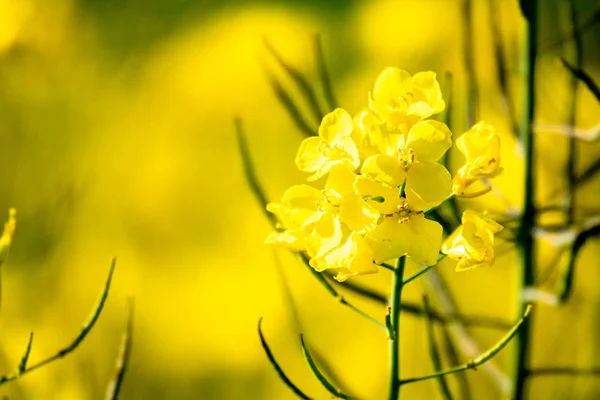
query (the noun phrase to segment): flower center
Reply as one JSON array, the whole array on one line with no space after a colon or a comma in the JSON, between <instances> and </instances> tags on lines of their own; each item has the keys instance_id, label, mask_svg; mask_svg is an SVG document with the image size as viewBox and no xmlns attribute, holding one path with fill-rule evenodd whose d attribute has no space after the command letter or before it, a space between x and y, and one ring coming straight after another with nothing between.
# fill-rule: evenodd
<instances>
[{"instance_id":1,"label":"flower center","mask_svg":"<svg viewBox=\"0 0 600 400\"><path fill-rule=\"evenodd\" d=\"M415 161L415 154L413 149L411 148L400 147L397 151L397 155L398 161L404 164L404 170L408 170L409 166Z\"/></svg>"},{"instance_id":2,"label":"flower center","mask_svg":"<svg viewBox=\"0 0 600 400\"><path fill-rule=\"evenodd\" d=\"M410 209L407 203L405 198L400 198L400 203L396 206L397 210L393 213L384 215L387 218L393 218L397 222L401 224L409 221L409 216L414 213Z\"/></svg>"},{"instance_id":3,"label":"flower center","mask_svg":"<svg viewBox=\"0 0 600 400\"><path fill-rule=\"evenodd\" d=\"M329 146L326 142L320 142L317 149L324 157L334 160L341 160L346 158L350 158L350 157L346 150L340 145Z\"/></svg>"},{"instance_id":4,"label":"flower center","mask_svg":"<svg viewBox=\"0 0 600 400\"><path fill-rule=\"evenodd\" d=\"M330 194L325 190L322 190L321 192L325 201L317 201L316 204L320 212L329 212L335 214L339 212L340 203L339 198Z\"/></svg>"},{"instance_id":5,"label":"flower center","mask_svg":"<svg viewBox=\"0 0 600 400\"><path fill-rule=\"evenodd\" d=\"M396 109L407 110L412 103L413 99L413 94L405 90L396 98L391 99L390 102L393 108Z\"/></svg>"}]
</instances>

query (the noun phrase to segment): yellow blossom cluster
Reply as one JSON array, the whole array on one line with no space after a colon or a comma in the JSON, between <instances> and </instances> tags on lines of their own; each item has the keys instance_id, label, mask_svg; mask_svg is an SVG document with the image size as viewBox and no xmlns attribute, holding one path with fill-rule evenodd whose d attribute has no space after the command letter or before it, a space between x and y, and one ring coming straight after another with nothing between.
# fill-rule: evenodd
<instances>
[{"instance_id":1,"label":"yellow blossom cluster","mask_svg":"<svg viewBox=\"0 0 600 400\"><path fill-rule=\"evenodd\" d=\"M480 178L493 176L500 171L499 138L490 125L480 122L456 141L467 162L453 179L447 169L438 162L452 144L452 134L446 124L429 118L443 111L446 106L434 72L420 72L414 75L390 66L379 75L369 95L368 107L353 118L346 110L339 108L326 115L321 122L317 136L305 139L301 144L295 160L298 169L311 174L307 181L325 180L321 190L306 184L292 186L283 195L281 201L268 204L267 209L279 219L278 231L268 236L267 243L306 252L314 270L336 269L336 279L342 281L351 276L378 272L377 264L406 255L418 264L430 266L436 263L440 250L458 261L458 269L465 269L493 261L493 236L499 225L472 212L463 216L463 225L451 236L442 249L443 226L428 217L429 212L454 195L461 195L468 185Z\"/></svg>"}]
</instances>

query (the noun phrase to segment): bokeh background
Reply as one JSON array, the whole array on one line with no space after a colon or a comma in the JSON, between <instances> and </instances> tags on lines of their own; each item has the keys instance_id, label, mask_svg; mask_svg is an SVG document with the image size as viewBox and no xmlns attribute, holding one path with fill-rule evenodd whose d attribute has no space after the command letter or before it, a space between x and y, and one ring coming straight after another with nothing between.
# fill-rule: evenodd
<instances>
[{"instance_id":1,"label":"bokeh background","mask_svg":"<svg viewBox=\"0 0 600 400\"><path fill-rule=\"evenodd\" d=\"M122 399L293 399L292 395L277 378L260 347L256 327L259 317L264 317L263 329L278 359L297 384L316 398L329 398L305 365L297 338L300 331L336 373L341 386L361 399L381 399L387 392L387 342L378 329L335 302L291 256L262 244L271 229L244 180L232 116L241 115L257 170L271 200L276 200L287 187L305 179L292 162L302 137L274 95L264 68L292 87L262 41L266 37L285 59L317 82L312 37L321 34L325 56L339 103L353 114L366 105L368 90L381 69L391 65L412 71L434 70L444 84L445 71L454 74L453 125L455 136L465 130L465 75L462 0L299 1L86 0L0 0L0 210L17 207L19 224L9 263L3 266L3 295L0 319L0 370L8 372L17 364L31 330L36 333L30 361L39 360L68 343L80 329L101 290L112 256L118 259L112 290L104 311L92 333L72 355L0 388L9 399L101 399L114 372L129 296L136 296L134 347ZM496 125L502 135L505 173L495 181L506 199L500 201L492 193L475 205L506 212L506 203L518 208L522 193L522 159L501 103L491 29L494 21L501 30L514 100L518 104L519 45L524 27L516 0L473 1L474 56L483 119ZM600 291L599 248L597 243L585 247L578 264L574 295L565 307L539 306L535 313L534 365L594 366L600 357ZM461 311L513 320L516 310L516 259L508 243L494 267L457 274L449 261L438 268L454 290ZM569 77L559 60L565 49L560 40L571 31L564 24L564 1L543 1L536 120L543 124L565 124L570 107ZM535 139L539 147L538 200L541 205L562 204L567 139L560 133L540 130ZM600 398L600 379L592 377L539 377L531 381L531 399ZM403 316L402 375L406 377L431 371L423 319ZM597 81L600 77L600 26L592 24L582 33L584 67ZM577 96L577 127L584 130L598 126L600 107L589 92L581 87ZM474 399L499 399L502 395L483 372L467 372ZM593 178L578 189L577 212L598 209L600 180ZM600 156L598 142L582 141L578 146L577 171L583 170ZM432 399L439 395L434 382L409 385L402 391L405 398ZM556 249L546 240L540 240L540 271L556 268ZM355 279L386 294L391 276L384 269L378 274ZM598 15L599 1L577 0L576 5L581 23ZM493 344L503 332L475 328L471 332L483 349ZM384 308L347 294L373 316L383 318ZM426 286L416 281L406 292L407 298L417 302ZM500 368L510 370L510 345L495 361ZM284 284L288 285L297 313L293 312Z\"/></svg>"}]
</instances>

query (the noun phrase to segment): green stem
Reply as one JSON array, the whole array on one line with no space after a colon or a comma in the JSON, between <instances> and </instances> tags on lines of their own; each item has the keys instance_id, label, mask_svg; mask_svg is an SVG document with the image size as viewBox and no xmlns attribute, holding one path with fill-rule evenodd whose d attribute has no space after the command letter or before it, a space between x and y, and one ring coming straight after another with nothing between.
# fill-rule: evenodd
<instances>
[{"instance_id":1,"label":"green stem","mask_svg":"<svg viewBox=\"0 0 600 400\"><path fill-rule=\"evenodd\" d=\"M534 269L535 257L533 232L535 221L535 185L533 129L533 123L535 107L535 65L537 53L537 0L531 0L521 4L527 20L527 25L523 47L523 67L522 72L523 96L522 103L523 111L521 118L520 135L524 153L525 170L524 204L520 228L517 234L517 249L520 257L518 313L522 314L527 306L527 301L523 296L525 289L533 286L535 281ZM527 318L523 323L517 337L516 344L516 354L514 374L514 392L512 398L516 400L523 400L525 396L525 384L530 351L531 321Z\"/></svg>"},{"instance_id":2,"label":"green stem","mask_svg":"<svg viewBox=\"0 0 600 400\"><path fill-rule=\"evenodd\" d=\"M401 297L403 286L403 276L405 264L405 256L398 258L397 266L392 279L392 289L389 302L391 317L391 328L389 334L389 349L390 371L390 385L389 400L398 400L400 392L400 382L399 378L400 368L400 351L399 347L400 333L400 319Z\"/></svg>"},{"instance_id":3,"label":"green stem","mask_svg":"<svg viewBox=\"0 0 600 400\"><path fill-rule=\"evenodd\" d=\"M446 255L442 253L440 253L436 259L436 263L430 266L424 266L416 272L407 278L403 281L403 285L405 285L417 278L428 271L432 268L436 266Z\"/></svg>"},{"instance_id":4,"label":"green stem","mask_svg":"<svg viewBox=\"0 0 600 400\"><path fill-rule=\"evenodd\" d=\"M567 224L570 225L574 223L575 217L575 189L577 177L576 172L577 144L577 139L573 134L575 129L577 118L577 107L578 79L574 76L570 76L570 101L568 105L569 111L567 124L570 128L568 143L568 155L566 171L566 175L568 183L568 196L567 203L568 207L567 218ZM582 45L581 38L577 31L577 21L576 8L573 0L567 0L568 11L561 15L567 15L569 24L573 32L573 41L570 41L565 44L565 58L573 61L577 69L581 68L582 64Z\"/></svg>"},{"instance_id":5,"label":"green stem","mask_svg":"<svg viewBox=\"0 0 600 400\"><path fill-rule=\"evenodd\" d=\"M399 381L401 385L432 379L440 378L438 377L465 371L471 369L475 369L493 358L512 340L529 319L529 315L531 311L531 304L524 308L524 313L514 326L495 345L482 354L464 364L441 371L417 377L407 379Z\"/></svg>"}]
</instances>

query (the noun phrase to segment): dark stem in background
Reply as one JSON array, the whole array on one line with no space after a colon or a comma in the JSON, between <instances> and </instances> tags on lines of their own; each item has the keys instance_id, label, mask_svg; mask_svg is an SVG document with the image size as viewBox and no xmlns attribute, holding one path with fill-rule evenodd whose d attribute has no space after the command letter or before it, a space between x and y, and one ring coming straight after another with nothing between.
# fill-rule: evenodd
<instances>
[{"instance_id":1,"label":"dark stem in background","mask_svg":"<svg viewBox=\"0 0 600 400\"><path fill-rule=\"evenodd\" d=\"M434 372L439 372L443 370L440 354L435 335L435 330L431 312L429 299L427 295L423 294L422 296L423 300L423 306L426 311L428 318L426 319L427 323L427 329L429 345L429 352ZM439 390L445 400L452 400L453 398L445 376L440 374L437 378Z\"/></svg>"},{"instance_id":2,"label":"dark stem in background","mask_svg":"<svg viewBox=\"0 0 600 400\"><path fill-rule=\"evenodd\" d=\"M392 279L392 286L389 303L391 322L391 328L389 331L389 350L390 372L390 383L389 400L398 400L400 393L400 350L399 346L400 336L400 323L401 297L403 286L403 277L405 265L405 256L398 258L397 266Z\"/></svg>"},{"instance_id":3,"label":"dark stem in background","mask_svg":"<svg viewBox=\"0 0 600 400\"><path fill-rule=\"evenodd\" d=\"M464 49L463 53L464 57L464 63L467 76L466 117L466 129L469 129L479 117L479 94L475 66L474 55L475 57L472 12L473 4L471 0L463 0L463 12L464 18L463 31Z\"/></svg>"},{"instance_id":4,"label":"dark stem in background","mask_svg":"<svg viewBox=\"0 0 600 400\"><path fill-rule=\"evenodd\" d=\"M541 51L548 51L554 48L559 46L565 42L571 40L574 34L580 36L588 30L596 25L600 20L600 7L582 23L580 27L574 26L571 32L566 35L559 38L551 42L541 43L539 45Z\"/></svg>"},{"instance_id":5,"label":"dark stem in background","mask_svg":"<svg viewBox=\"0 0 600 400\"><path fill-rule=\"evenodd\" d=\"M501 26L500 8L497 0L488 0L489 4L488 14L490 18L490 24L492 31L498 80L502 95L502 106L509 120L513 135L517 136L519 131L511 94L510 86L508 80L508 69L504 50Z\"/></svg>"},{"instance_id":6,"label":"dark stem in background","mask_svg":"<svg viewBox=\"0 0 600 400\"><path fill-rule=\"evenodd\" d=\"M308 104L314 119L319 124L324 115L317 100L315 92L309 80L296 68L284 60L271 44L268 40L264 39L265 46L279 64L286 72L303 96Z\"/></svg>"},{"instance_id":7,"label":"dark stem in background","mask_svg":"<svg viewBox=\"0 0 600 400\"><path fill-rule=\"evenodd\" d=\"M294 394L298 397L305 400L311 400L311 397L308 396L297 387L287 376L276 360L266 340L262 331L262 322L263 318L261 317L258 322L258 331L261 344L266 355L271 365L275 370L279 377L284 383L287 387L291 389Z\"/></svg>"},{"instance_id":8,"label":"dark stem in background","mask_svg":"<svg viewBox=\"0 0 600 400\"><path fill-rule=\"evenodd\" d=\"M535 200L535 173L533 123L535 111L535 69L537 54L537 24L538 12L536 0L521 0L521 8L526 20L526 30L523 42L522 65L522 78L521 83L523 111L521 117L520 135L524 156L525 179L524 184L524 203L520 227L517 233L517 240L516 245L520 260L519 271L518 271L520 283L518 287L518 314L522 315L527 307L528 300L524 296L526 289L533 287L535 280L535 255L533 231L536 217ZM525 396L527 371L531 349L530 339L532 327L531 321L528 317L523 323L517 337L516 344L516 354L514 370L514 392L512 398L516 400L523 400Z\"/></svg>"},{"instance_id":9,"label":"dark stem in background","mask_svg":"<svg viewBox=\"0 0 600 400\"><path fill-rule=\"evenodd\" d=\"M567 125L570 129L568 141L568 155L566 171L568 186L567 209L568 207L566 224L571 225L575 222L576 185L577 179L576 169L577 147L577 139L574 134L577 118L577 97L579 84L578 79L574 76L570 76L571 101L567 107L570 107ZM576 7L573 0L568 0L569 8L569 14L563 13L563 15L571 15L569 19L573 34L572 41L568 41L565 45L565 58L574 60L576 69L581 69L582 65L582 46L580 34L577 30L577 14Z\"/></svg>"},{"instance_id":10,"label":"dark stem in background","mask_svg":"<svg viewBox=\"0 0 600 400\"><path fill-rule=\"evenodd\" d=\"M106 400L118 400L123 384L126 372L129 366L131 355L133 336L134 301L134 298L128 298L128 315L126 327L124 332L119 355L117 362L116 374L107 391Z\"/></svg>"},{"instance_id":11,"label":"dark stem in background","mask_svg":"<svg viewBox=\"0 0 600 400\"><path fill-rule=\"evenodd\" d=\"M441 325L445 350L450 365L459 365L461 361L460 360L459 351L455 343L452 338L448 325ZM459 393L459 399L464 400L472 400L473 398L466 373L458 373L454 375L457 382Z\"/></svg>"},{"instance_id":12,"label":"dark stem in background","mask_svg":"<svg viewBox=\"0 0 600 400\"><path fill-rule=\"evenodd\" d=\"M76 337L65 347L59 350L53 355L28 367L27 364L31 345L32 335L30 335L30 340L27 347L28 349L22 359L16 371L0 377L0 385L19 378L26 374L66 356L76 349L92 330L100 315L103 309L108 296L117 259L113 259L103 291L92 312Z\"/></svg>"},{"instance_id":13,"label":"dark stem in background","mask_svg":"<svg viewBox=\"0 0 600 400\"><path fill-rule=\"evenodd\" d=\"M314 41L315 57L317 65L319 76L326 101L329 108L328 111L332 111L337 107L337 103L332 86L328 71L325 62L324 52L323 51L321 38L319 34L314 35Z\"/></svg>"}]
</instances>

